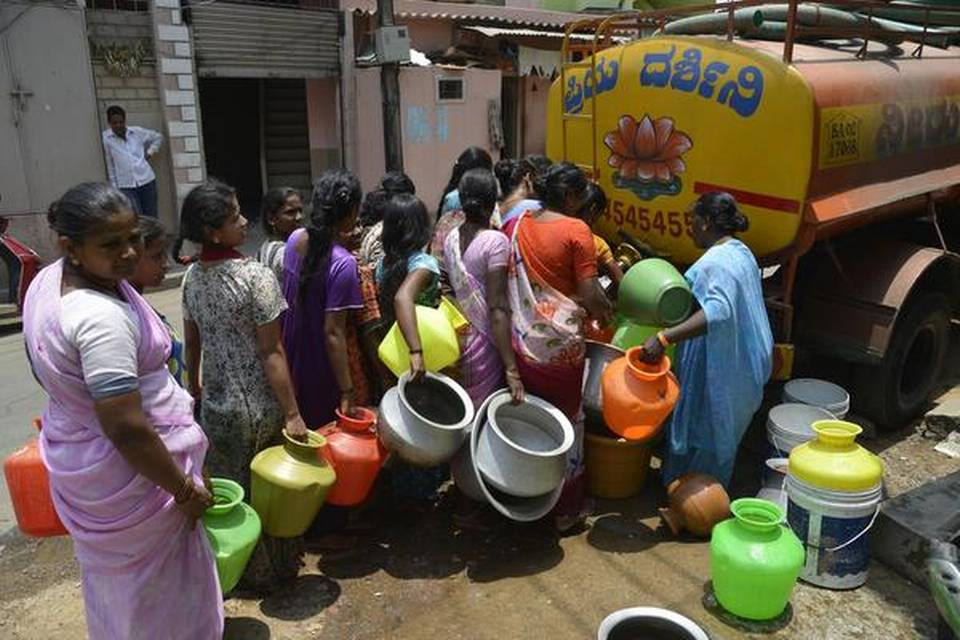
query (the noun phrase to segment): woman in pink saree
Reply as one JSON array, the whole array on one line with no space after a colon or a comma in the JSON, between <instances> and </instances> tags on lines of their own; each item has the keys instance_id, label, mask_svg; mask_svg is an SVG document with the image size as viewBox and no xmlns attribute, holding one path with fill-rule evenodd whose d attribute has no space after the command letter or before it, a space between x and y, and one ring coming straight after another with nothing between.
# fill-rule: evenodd
<instances>
[{"instance_id":1,"label":"woman in pink saree","mask_svg":"<svg viewBox=\"0 0 960 640\"><path fill-rule=\"evenodd\" d=\"M51 207L48 218L65 256L40 272L28 291L24 308L24 333L33 372L50 397L42 419L40 446L56 510L73 539L76 558L80 564L89 638L103 639L219 639L223 631L223 609L213 555L198 517L213 502L200 474L208 441L193 419L193 399L176 384L165 364L171 348L170 335L158 316L125 279L134 272L141 247L137 218L125 196L107 184L85 183L70 190Z\"/></svg>"},{"instance_id":2,"label":"woman in pink saree","mask_svg":"<svg viewBox=\"0 0 960 640\"><path fill-rule=\"evenodd\" d=\"M515 401L522 401L523 387L511 343L510 310L507 298L507 267L509 256L509 241L500 231L489 229L489 220L497 200L497 182L492 172L482 169L473 169L465 173L458 186L458 192L465 220L461 226L454 228L444 240L443 265L449 277L458 306L471 323L459 366L461 380L475 407L479 408L483 401L506 382Z\"/></svg>"},{"instance_id":3,"label":"woman in pink saree","mask_svg":"<svg viewBox=\"0 0 960 640\"><path fill-rule=\"evenodd\" d=\"M553 166L535 180L535 188L544 208L536 212L524 212L509 222L503 230L511 239L511 257L508 273L508 292L512 314L513 342L520 374L525 390L554 404L573 422L575 442L569 453L565 486L555 512L557 527L563 532L579 525L588 513L583 472L583 436L582 387L585 358L585 341L583 325L588 313L605 325L610 323L611 307L598 283L595 247L591 230L585 223L572 217L581 205L587 182L582 172L569 162Z\"/></svg>"}]
</instances>

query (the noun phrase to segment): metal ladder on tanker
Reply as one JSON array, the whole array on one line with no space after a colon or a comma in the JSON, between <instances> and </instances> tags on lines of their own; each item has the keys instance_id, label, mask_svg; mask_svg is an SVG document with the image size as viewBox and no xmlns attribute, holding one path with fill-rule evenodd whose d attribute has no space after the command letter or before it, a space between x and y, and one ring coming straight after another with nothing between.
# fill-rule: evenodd
<instances>
[{"instance_id":1,"label":"metal ladder on tanker","mask_svg":"<svg viewBox=\"0 0 960 640\"><path fill-rule=\"evenodd\" d=\"M588 77L592 79L596 64L600 26L590 35L578 33L579 29L588 25L593 25L594 21L574 21L567 25L562 43L560 72L561 144L561 157L556 160L571 162L585 172L592 180L596 180L599 174L597 158L598 154L597 144L596 93L591 91L589 107L589 114L585 113L586 109L582 107L579 112L571 112L567 110L565 95L569 80L576 78L572 73L579 69L587 69L583 76L583 89L586 89ZM568 128L571 123L588 121L591 129L591 146L590 163L577 162L570 150ZM589 38L589 44L574 43L574 39L580 39ZM581 57L577 60L573 59L578 53Z\"/></svg>"},{"instance_id":2,"label":"metal ladder on tanker","mask_svg":"<svg viewBox=\"0 0 960 640\"><path fill-rule=\"evenodd\" d=\"M614 32L620 35L636 34L631 37L639 39L642 26L649 26L653 23L642 18L638 11L621 14L613 14L602 19L591 18L574 21L566 26L561 48L561 61L560 70L561 148L560 157L553 160L572 162L595 181L599 176L599 140L597 128L597 96L595 90L581 103L582 107L579 112L568 112L564 98L569 79L575 79L574 71L584 69L582 89L586 91L588 80L593 87L596 81L597 53L614 45ZM591 146L588 162L578 161L571 152L568 127L575 122L589 122ZM587 104L589 104L589 113L585 113ZM573 59L579 54L579 59Z\"/></svg>"}]
</instances>

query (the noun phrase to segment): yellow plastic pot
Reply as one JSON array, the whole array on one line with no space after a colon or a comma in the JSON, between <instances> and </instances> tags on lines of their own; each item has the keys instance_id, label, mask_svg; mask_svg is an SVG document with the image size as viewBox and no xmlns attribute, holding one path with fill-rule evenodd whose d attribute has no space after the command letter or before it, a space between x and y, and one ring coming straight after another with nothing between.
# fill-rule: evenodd
<instances>
[{"instance_id":1,"label":"yellow plastic pot","mask_svg":"<svg viewBox=\"0 0 960 640\"><path fill-rule=\"evenodd\" d=\"M816 435L815 439L794 448L789 455L789 474L814 487L836 491L857 492L872 490L882 481L883 465L881 459L857 444L854 439L863 431L857 424L836 420L823 420L813 423L812 428Z\"/></svg>"},{"instance_id":2,"label":"yellow plastic pot","mask_svg":"<svg viewBox=\"0 0 960 640\"><path fill-rule=\"evenodd\" d=\"M326 439L316 432L307 431L307 441L303 442L293 439L284 431L284 444L266 449L257 454L251 463L251 504L261 519L264 532L273 537L284 538L300 536L307 530L322 506L328 493L336 480L334 469L319 453L319 449L327 446Z\"/></svg>"},{"instance_id":3,"label":"yellow plastic pot","mask_svg":"<svg viewBox=\"0 0 960 640\"><path fill-rule=\"evenodd\" d=\"M456 363L460 357L460 347L456 332L464 327L469 323L455 306L444 298L438 308L416 305L417 328L423 350L424 364L429 371L438 372ZM410 367L409 348L396 321L379 346L378 354L382 362L399 378Z\"/></svg>"}]
</instances>

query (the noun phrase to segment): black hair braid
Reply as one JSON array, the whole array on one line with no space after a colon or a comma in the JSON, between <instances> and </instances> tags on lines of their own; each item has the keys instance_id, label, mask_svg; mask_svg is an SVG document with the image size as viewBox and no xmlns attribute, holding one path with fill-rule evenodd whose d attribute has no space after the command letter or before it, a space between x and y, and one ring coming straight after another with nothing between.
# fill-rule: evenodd
<instances>
[{"instance_id":1,"label":"black hair braid","mask_svg":"<svg viewBox=\"0 0 960 640\"><path fill-rule=\"evenodd\" d=\"M407 266L410 256L421 250L429 240L430 226L425 205L413 194L399 194L390 199L384 208L384 225L382 238L384 254L382 265L381 281L378 290L378 299L382 316L387 326L393 321L393 299L407 274Z\"/></svg>"},{"instance_id":2,"label":"black hair braid","mask_svg":"<svg viewBox=\"0 0 960 640\"><path fill-rule=\"evenodd\" d=\"M208 229L219 229L232 214L233 210L232 204L236 194L234 188L222 182L212 178L190 190L181 207L180 224L180 236L195 243L200 244L207 242Z\"/></svg>"},{"instance_id":3,"label":"black hair braid","mask_svg":"<svg viewBox=\"0 0 960 640\"><path fill-rule=\"evenodd\" d=\"M454 165L452 170L450 179L444 189L438 205L437 212L438 217L442 214L444 202L448 194L456 189L463 175L469 170L478 168L492 170L493 166L492 158L488 152L479 147L471 146L464 150L460 155Z\"/></svg>"},{"instance_id":4,"label":"black hair braid","mask_svg":"<svg viewBox=\"0 0 960 640\"><path fill-rule=\"evenodd\" d=\"M704 219L716 232L733 235L739 232L746 232L749 227L749 220L742 214L734 197L726 192L715 191L703 194L697 201L694 207L694 214Z\"/></svg>"},{"instance_id":5,"label":"black hair braid","mask_svg":"<svg viewBox=\"0 0 960 640\"><path fill-rule=\"evenodd\" d=\"M298 299L302 301L305 297L311 280L321 267L328 261L337 231L344 220L348 218L359 204L361 196L361 190L359 182L353 174L343 169L325 171L316 181L312 198L312 210L306 228L308 236L308 246L299 275L298 290Z\"/></svg>"},{"instance_id":6,"label":"black hair braid","mask_svg":"<svg viewBox=\"0 0 960 640\"><path fill-rule=\"evenodd\" d=\"M48 226L59 236L66 237L75 242L82 243L84 238L112 215L126 211L132 211L132 206L128 198L119 190L107 183L87 182L72 187L59 199L51 204L47 212Z\"/></svg>"},{"instance_id":7,"label":"black hair braid","mask_svg":"<svg viewBox=\"0 0 960 640\"><path fill-rule=\"evenodd\" d=\"M461 208L469 221L486 226L496 204L497 196L497 181L492 172L482 169L472 169L464 174L458 185L461 202Z\"/></svg>"},{"instance_id":8,"label":"black hair braid","mask_svg":"<svg viewBox=\"0 0 960 640\"><path fill-rule=\"evenodd\" d=\"M548 209L564 213L563 209L569 195L577 196L578 201L582 199L588 183L586 177L580 169L568 161L553 165L535 178L534 189L540 199Z\"/></svg>"}]
</instances>

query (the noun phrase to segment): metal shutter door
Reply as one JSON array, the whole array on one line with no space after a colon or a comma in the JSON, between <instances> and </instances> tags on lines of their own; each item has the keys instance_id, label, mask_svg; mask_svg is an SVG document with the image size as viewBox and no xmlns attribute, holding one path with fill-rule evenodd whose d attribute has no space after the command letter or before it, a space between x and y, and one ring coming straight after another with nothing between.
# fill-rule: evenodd
<instances>
[{"instance_id":1,"label":"metal shutter door","mask_svg":"<svg viewBox=\"0 0 960 640\"><path fill-rule=\"evenodd\" d=\"M189 7L198 73L202 76L276 78L314 78L336 76L339 69L339 34L338 11L330 9L308 9L289 7L219 2L205 5L197 4Z\"/></svg>"}]
</instances>

